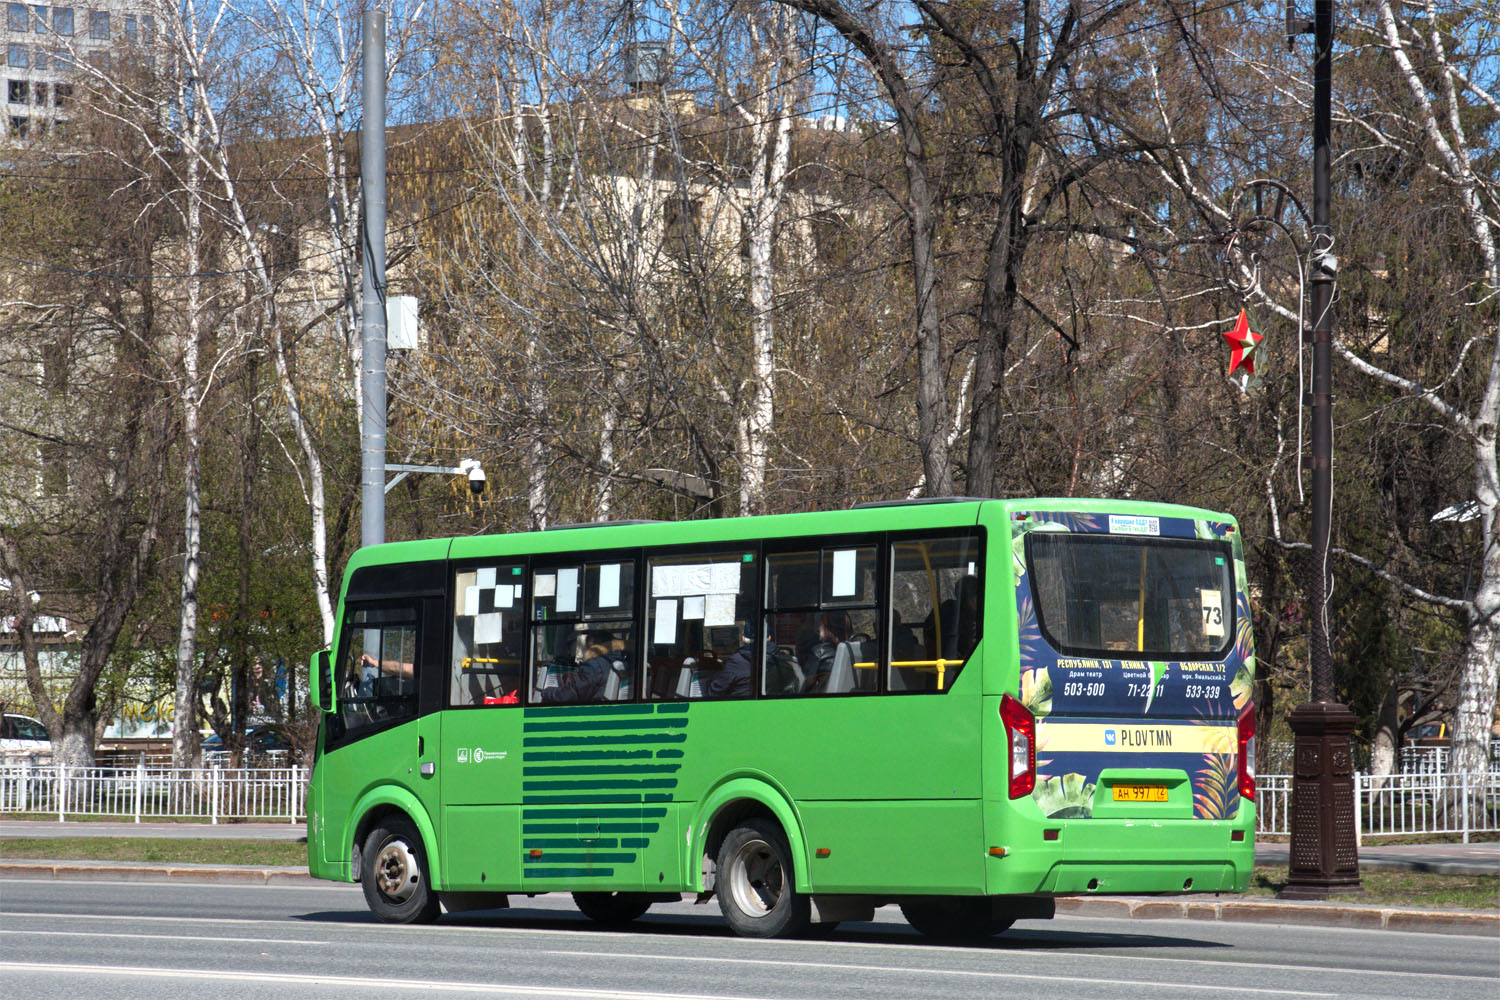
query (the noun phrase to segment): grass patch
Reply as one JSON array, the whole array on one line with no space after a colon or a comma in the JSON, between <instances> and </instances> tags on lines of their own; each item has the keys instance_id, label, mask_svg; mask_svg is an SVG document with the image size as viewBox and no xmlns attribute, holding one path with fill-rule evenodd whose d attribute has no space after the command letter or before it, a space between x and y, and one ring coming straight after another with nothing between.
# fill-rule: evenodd
<instances>
[{"instance_id":1,"label":"grass patch","mask_svg":"<svg viewBox=\"0 0 1500 1000\"><path fill-rule=\"evenodd\" d=\"M163 863L200 863L257 866L307 866L307 847L305 841L289 841L249 839L192 839L136 837L118 838L85 837L41 838L19 837L0 840L0 859L87 860Z\"/></svg>"},{"instance_id":2,"label":"grass patch","mask_svg":"<svg viewBox=\"0 0 1500 1000\"><path fill-rule=\"evenodd\" d=\"M1363 893L1330 897L1334 901L1368 905L1402 906L1429 909L1454 909L1500 911L1500 875L1469 875L1443 874L1385 869L1364 869L1360 876ZM1246 896L1274 896L1288 882L1288 869L1284 866L1256 866Z\"/></svg>"}]
</instances>

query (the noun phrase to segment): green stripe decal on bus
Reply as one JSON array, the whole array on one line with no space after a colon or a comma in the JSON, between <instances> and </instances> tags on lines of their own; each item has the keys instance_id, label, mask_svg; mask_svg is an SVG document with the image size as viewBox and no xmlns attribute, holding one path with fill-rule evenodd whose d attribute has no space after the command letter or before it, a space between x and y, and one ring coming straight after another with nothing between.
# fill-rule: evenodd
<instances>
[{"instance_id":1,"label":"green stripe decal on bus","mask_svg":"<svg viewBox=\"0 0 1500 1000\"><path fill-rule=\"evenodd\" d=\"M522 787L524 791L562 791L598 789L648 789L675 788L677 783L675 779L609 779L597 778L593 780L573 781L524 781Z\"/></svg>"},{"instance_id":2,"label":"green stripe decal on bus","mask_svg":"<svg viewBox=\"0 0 1500 1000\"><path fill-rule=\"evenodd\" d=\"M665 734L641 735L628 737L622 736L547 736L523 737L523 747L590 745L612 744L638 745L642 744L685 743L687 737L685 733L667 733Z\"/></svg>"},{"instance_id":3,"label":"green stripe decal on bus","mask_svg":"<svg viewBox=\"0 0 1500 1000\"><path fill-rule=\"evenodd\" d=\"M635 729L643 728L640 723L633 719L604 719L593 721L561 722L524 722L522 733L565 732ZM688 723L688 719L658 719L655 726L667 728L684 728Z\"/></svg>"},{"instance_id":4,"label":"green stripe decal on bus","mask_svg":"<svg viewBox=\"0 0 1500 1000\"><path fill-rule=\"evenodd\" d=\"M548 752L537 752L527 755L527 761L536 762L582 760L605 760L614 761L628 759L653 759L653 751L646 749L629 751L613 751L591 750ZM682 751L656 751L654 757L683 756Z\"/></svg>"},{"instance_id":5,"label":"green stripe decal on bus","mask_svg":"<svg viewBox=\"0 0 1500 1000\"><path fill-rule=\"evenodd\" d=\"M687 702L658 705L605 705L527 710L523 724L522 779L523 879L593 880L623 876L659 834L668 810L657 803L672 802L685 753L681 748L655 749L665 744L685 744L690 711Z\"/></svg>"},{"instance_id":6,"label":"green stripe decal on bus","mask_svg":"<svg viewBox=\"0 0 1500 1000\"><path fill-rule=\"evenodd\" d=\"M601 775L644 774L673 774L681 770L681 765L578 765L571 768L522 768L519 773L524 778L559 778L563 775L584 774Z\"/></svg>"}]
</instances>

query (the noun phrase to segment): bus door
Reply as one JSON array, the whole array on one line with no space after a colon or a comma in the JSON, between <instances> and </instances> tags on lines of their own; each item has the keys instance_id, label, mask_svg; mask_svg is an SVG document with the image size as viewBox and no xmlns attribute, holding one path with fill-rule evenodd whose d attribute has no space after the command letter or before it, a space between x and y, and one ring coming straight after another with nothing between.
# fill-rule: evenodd
<instances>
[{"instance_id":1,"label":"bus door","mask_svg":"<svg viewBox=\"0 0 1500 1000\"><path fill-rule=\"evenodd\" d=\"M518 562L457 563L453 569L451 614L442 627L451 635L451 655L444 671L442 726L435 762L441 801L444 879L447 889L476 891L514 889L520 885L521 719L524 694L524 566Z\"/></svg>"}]
</instances>

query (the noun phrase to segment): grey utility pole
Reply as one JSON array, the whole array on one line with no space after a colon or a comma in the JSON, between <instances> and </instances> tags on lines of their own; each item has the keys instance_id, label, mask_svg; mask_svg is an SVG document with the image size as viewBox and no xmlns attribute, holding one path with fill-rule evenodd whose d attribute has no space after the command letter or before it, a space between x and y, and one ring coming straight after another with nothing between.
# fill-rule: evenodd
<instances>
[{"instance_id":1,"label":"grey utility pole","mask_svg":"<svg viewBox=\"0 0 1500 1000\"><path fill-rule=\"evenodd\" d=\"M1312 526L1312 563L1309 590L1311 700L1293 710L1288 720L1295 735L1291 840L1288 884L1279 894L1288 898L1321 899L1338 892L1360 891L1351 743L1356 717L1347 707L1335 701L1327 609L1330 579L1329 553L1332 505L1332 393L1331 378L1333 289L1337 267L1331 228L1331 69L1334 28L1334 0L1315 0L1313 24L1295 22L1288 4L1288 38L1311 28L1315 39L1312 246L1312 391L1306 403L1311 404Z\"/></svg>"},{"instance_id":2,"label":"grey utility pole","mask_svg":"<svg viewBox=\"0 0 1500 1000\"><path fill-rule=\"evenodd\" d=\"M385 14L371 9L363 14L363 115L361 169L362 207L362 356L361 387L363 409L361 427L361 468L362 546L383 543L385 528L384 494L386 439L386 278L385 35Z\"/></svg>"}]
</instances>

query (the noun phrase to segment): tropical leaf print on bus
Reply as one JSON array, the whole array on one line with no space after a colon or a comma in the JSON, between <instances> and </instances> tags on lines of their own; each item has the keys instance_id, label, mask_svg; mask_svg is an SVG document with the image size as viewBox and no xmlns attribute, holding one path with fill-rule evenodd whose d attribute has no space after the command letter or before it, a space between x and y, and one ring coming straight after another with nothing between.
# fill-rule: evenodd
<instances>
[{"instance_id":1,"label":"tropical leaf print on bus","mask_svg":"<svg viewBox=\"0 0 1500 1000\"><path fill-rule=\"evenodd\" d=\"M1237 767L1233 755L1208 753L1203 755L1205 767L1195 772L1194 787L1194 814L1196 818L1211 819L1227 819L1233 817L1238 808L1238 794Z\"/></svg>"},{"instance_id":2,"label":"tropical leaf print on bus","mask_svg":"<svg viewBox=\"0 0 1500 1000\"><path fill-rule=\"evenodd\" d=\"M1045 666L1023 671L1020 676L1020 701L1037 719L1051 714L1052 707L1053 689L1049 669Z\"/></svg>"},{"instance_id":3,"label":"tropical leaf print on bus","mask_svg":"<svg viewBox=\"0 0 1500 1000\"><path fill-rule=\"evenodd\" d=\"M1241 713L1250 702L1253 695L1254 682L1252 664L1247 661L1239 666L1230 684L1230 688L1236 713Z\"/></svg>"},{"instance_id":4,"label":"tropical leaf print on bus","mask_svg":"<svg viewBox=\"0 0 1500 1000\"><path fill-rule=\"evenodd\" d=\"M1035 802L1047 818L1087 818L1091 816L1095 785L1082 774L1070 773L1060 777L1052 776L1039 781L1033 794Z\"/></svg>"},{"instance_id":5,"label":"tropical leaf print on bus","mask_svg":"<svg viewBox=\"0 0 1500 1000\"><path fill-rule=\"evenodd\" d=\"M1021 597L1018 609L1018 644L1019 660L1023 668L1041 662L1041 658L1038 654L1047 649L1042 637L1034 602L1029 595Z\"/></svg>"}]
</instances>

